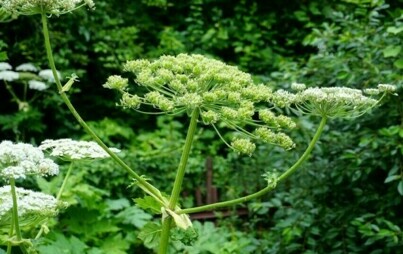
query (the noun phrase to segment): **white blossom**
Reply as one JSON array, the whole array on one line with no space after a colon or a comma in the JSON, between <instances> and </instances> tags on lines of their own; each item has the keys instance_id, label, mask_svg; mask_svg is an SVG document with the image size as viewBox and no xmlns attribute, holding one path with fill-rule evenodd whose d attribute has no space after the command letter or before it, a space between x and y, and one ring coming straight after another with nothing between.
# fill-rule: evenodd
<instances>
[{"instance_id":1,"label":"white blossom","mask_svg":"<svg viewBox=\"0 0 403 254\"><path fill-rule=\"evenodd\" d=\"M297 91L301 91L305 89L306 89L306 85L302 83L298 83L294 82L291 84L291 89Z\"/></svg>"},{"instance_id":2,"label":"white blossom","mask_svg":"<svg viewBox=\"0 0 403 254\"><path fill-rule=\"evenodd\" d=\"M22 178L23 180L28 175L40 175L44 176L51 175L57 175L59 171L58 165L54 163L51 159L45 158L42 150L29 144L21 143L15 143L15 144L10 141L4 141L0 143L0 176L7 179L13 178L16 179Z\"/></svg>"},{"instance_id":3,"label":"white blossom","mask_svg":"<svg viewBox=\"0 0 403 254\"><path fill-rule=\"evenodd\" d=\"M54 83L55 81L52 70L50 69L44 69L46 70L41 70L38 75L42 78L49 82L50 82ZM61 79L61 76L59 72L57 72L58 78Z\"/></svg>"},{"instance_id":4,"label":"white blossom","mask_svg":"<svg viewBox=\"0 0 403 254\"><path fill-rule=\"evenodd\" d=\"M378 90L381 92L394 92L396 89L396 87L392 85L388 84L379 84L378 86Z\"/></svg>"},{"instance_id":5,"label":"white blossom","mask_svg":"<svg viewBox=\"0 0 403 254\"><path fill-rule=\"evenodd\" d=\"M19 79L19 73L17 72L5 70L4 71L0 71L0 80L11 81Z\"/></svg>"},{"instance_id":6,"label":"white blossom","mask_svg":"<svg viewBox=\"0 0 403 254\"><path fill-rule=\"evenodd\" d=\"M35 90L42 91L47 89L48 88L46 84L43 82L35 80L32 80L28 81L29 88Z\"/></svg>"},{"instance_id":7,"label":"white blossom","mask_svg":"<svg viewBox=\"0 0 403 254\"><path fill-rule=\"evenodd\" d=\"M44 140L39 147L40 149L45 150L50 150L50 156L60 157L65 160L70 160L68 161L76 160L95 159L106 158L110 156L96 143L92 141L77 141L70 139L59 139L57 140ZM120 150L115 148L110 148L111 151L116 152L120 152Z\"/></svg>"},{"instance_id":8,"label":"white blossom","mask_svg":"<svg viewBox=\"0 0 403 254\"><path fill-rule=\"evenodd\" d=\"M50 195L44 194L44 193L27 190L23 188L15 187L16 191L18 210L18 214L20 222L20 226L26 226L29 224L37 225L37 223L44 219L55 216L59 213L58 212L59 208L67 207L67 203L58 201L57 199ZM4 186L0 188L0 226L5 225L9 225L11 221L11 216L13 205L11 190L11 186Z\"/></svg>"},{"instance_id":9,"label":"white blossom","mask_svg":"<svg viewBox=\"0 0 403 254\"><path fill-rule=\"evenodd\" d=\"M74 10L78 7L83 5L87 5L91 8L95 7L94 6L94 2L91 0L30 0L0 0L0 4L5 11L15 14L26 15L42 14L42 13L59 15L64 14L70 12Z\"/></svg>"},{"instance_id":10,"label":"white blossom","mask_svg":"<svg viewBox=\"0 0 403 254\"><path fill-rule=\"evenodd\" d=\"M23 71L36 72L39 70L31 63L24 63L16 67L17 72L18 71Z\"/></svg>"},{"instance_id":11,"label":"white blossom","mask_svg":"<svg viewBox=\"0 0 403 254\"><path fill-rule=\"evenodd\" d=\"M7 70L11 70L12 68L12 67L9 63L5 62L0 62L0 71Z\"/></svg>"}]
</instances>

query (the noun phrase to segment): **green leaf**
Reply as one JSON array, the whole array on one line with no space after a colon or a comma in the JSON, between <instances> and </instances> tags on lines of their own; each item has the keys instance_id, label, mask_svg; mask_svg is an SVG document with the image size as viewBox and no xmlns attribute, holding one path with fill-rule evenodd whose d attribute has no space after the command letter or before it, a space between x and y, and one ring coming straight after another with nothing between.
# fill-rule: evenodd
<instances>
[{"instance_id":1,"label":"green leaf","mask_svg":"<svg viewBox=\"0 0 403 254\"><path fill-rule=\"evenodd\" d=\"M129 200L125 198L120 198L122 199L112 200L106 200L106 202L110 210L121 210L130 206L130 204Z\"/></svg>"},{"instance_id":2,"label":"green leaf","mask_svg":"<svg viewBox=\"0 0 403 254\"><path fill-rule=\"evenodd\" d=\"M393 63L395 67L399 69L403 69L403 58L401 58L397 60Z\"/></svg>"},{"instance_id":3,"label":"green leaf","mask_svg":"<svg viewBox=\"0 0 403 254\"><path fill-rule=\"evenodd\" d=\"M388 33L397 34L403 31L403 26L398 27L390 26L392 27L388 27L387 30Z\"/></svg>"},{"instance_id":4,"label":"green leaf","mask_svg":"<svg viewBox=\"0 0 403 254\"><path fill-rule=\"evenodd\" d=\"M109 237L105 240L104 241L101 247L101 248L103 251L103 253L114 254L126 254L130 246L130 244L127 240L123 239L121 234L118 234L113 237Z\"/></svg>"},{"instance_id":5,"label":"green leaf","mask_svg":"<svg viewBox=\"0 0 403 254\"><path fill-rule=\"evenodd\" d=\"M63 235L59 233L52 233L54 234L50 236L51 240L47 241L46 240L46 245L39 246L37 249L38 249L39 253L50 253L71 254L81 254L87 252L85 251L87 247L82 241L81 241L77 238L73 236L69 238L68 238Z\"/></svg>"},{"instance_id":6,"label":"green leaf","mask_svg":"<svg viewBox=\"0 0 403 254\"><path fill-rule=\"evenodd\" d=\"M393 181L396 180L400 179L402 177L399 175L390 175L392 176L388 176L385 180L384 183L388 183Z\"/></svg>"},{"instance_id":7,"label":"green leaf","mask_svg":"<svg viewBox=\"0 0 403 254\"><path fill-rule=\"evenodd\" d=\"M395 57L399 54L401 50L401 46L397 46L391 45L387 47L383 50L383 54L385 58L390 57Z\"/></svg>"},{"instance_id":8,"label":"green leaf","mask_svg":"<svg viewBox=\"0 0 403 254\"><path fill-rule=\"evenodd\" d=\"M154 248L158 246L161 232L161 225L158 224L153 222L150 222L145 225L144 226L141 231L138 235L138 238L143 241L144 245L149 248Z\"/></svg>"},{"instance_id":9,"label":"green leaf","mask_svg":"<svg viewBox=\"0 0 403 254\"><path fill-rule=\"evenodd\" d=\"M138 228L141 228L146 224L152 219L151 215L146 213L142 210L136 206L132 206L127 208L118 214L117 213L116 218L122 219L123 223L129 224L133 225Z\"/></svg>"},{"instance_id":10,"label":"green leaf","mask_svg":"<svg viewBox=\"0 0 403 254\"><path fill-rule=\"evenodd\" d=\"M151 213L156 214L161 214L161 204L152 197L150 196L146 196L143 198L138 198L134 199L135 204L136 203L138 207L142 208L144 210L149 210Z\"/></svg>"},{"instance_id":11,"label":"green leaf","mask_svg":"<svg viewBox=\"0 0 403 254\"><path fill-rule=\"evenodd\" d=\"M397 187L399 194L403 196L403 180L401 180L398 185Z\"/></svg>"}]
</instances>

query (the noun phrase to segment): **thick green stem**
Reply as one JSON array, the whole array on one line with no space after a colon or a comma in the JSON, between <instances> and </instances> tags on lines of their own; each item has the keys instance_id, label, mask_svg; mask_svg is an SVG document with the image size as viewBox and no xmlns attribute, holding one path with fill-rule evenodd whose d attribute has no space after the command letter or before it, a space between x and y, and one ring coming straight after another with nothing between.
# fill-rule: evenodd
<instances>
[{"instance_id":1,"label":"thick green stem","mask_svg":"<svg viewBox=\"0 0 403 254\"><path fill-rule=\"evenodd\" d=\"M232 206L238 204L254 199L263 195L274 189L276 185L270 185L257 192L243 197L228 201L220 202L203 206L195 207L193 208L183 209L177 212L179 214L187 214L200 212L210 210L214 210L220 208ZM324 117L321 121L317 130L315 134L304 153L302 155L293 166L292 166L281 175L277 179L277 183L283 181L295 172L299 167L309 156L322 133L328 119Z\"/></svg>"},{"instance_id":2,"label":"thick green stem","mask_svg":"<svg viewBox=\"0 0 403 254\"><path fill-rule=\"evenodd\" d=\"M14 231L14 221L12 216L11 218L11 222L9 234L9 240L10 240L7 245L7 254L11 254L12 246L11 238L13 237Z\"/></svg>"},{"instance_id":3,"label":"thick green stem","mask_svg":"<svg viewBox=\"0 0 403 254\"><path fill-rule=\"evenodd\" d=\"M177 205L184 177L187 163L192 144L196 130L197 122L199 115L199 110L197 107L192 113L184 147L182 153L176 176L172 192L170 198L168 208L175 211L176 204ZM170 216L163 221L161 237L160 239L159 254L164 254L167 252L169 240L170 231L172 220Z\"/></svg>"},{"instance_id":4,"label":"thick green stem","mask_svg":"<svg viewBox=\"0 0 403 254\"><path fill-rule=\"evenodd\" d=\"M83 128L93 139L99 145L110 155L113 160L129 173L130 176L137 180L139 184L143 185L149 191L158 195L155 191L155 188L136 173L125 163L114 153L107 147L90 127L86 123L81 117L74 107L65 93L62 88L62 85L58 76L52 52L50 41L46 14L42 12L42 25L45 44L46 51L50 67L52 71L57 87L62 99L72 114L78 122Z\"/></svg>"},{"instance_id":5,"label":"thick green stem","mask_svg":"<svg viewBox=\"0 0 403 254\"><path fill-rule=\"evenodd\" d=\"M13 178L10 179L10 184L12 199L13 203L12 216L13 219L16 236L18 241L22 241L22 237L19 225L18 210L17 196L16 192L15 183L15 179Z\"/></svg>"}]
</instances>

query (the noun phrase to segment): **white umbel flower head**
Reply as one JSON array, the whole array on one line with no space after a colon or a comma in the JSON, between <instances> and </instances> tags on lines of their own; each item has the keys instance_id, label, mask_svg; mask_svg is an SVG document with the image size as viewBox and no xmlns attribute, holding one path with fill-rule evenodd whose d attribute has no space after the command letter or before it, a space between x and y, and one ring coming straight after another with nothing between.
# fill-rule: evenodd
<instances>
[{"instance_id":1,"label":"white umbel flower head","mask_svg":"<svg viewBox=\"0 0 403 254\"><path fill-rule=\"evenodd\" d=\"M22 64L16 67L16 70L19 71L38 72L36 71L38 71L37 67L36 67L31 63L26 63Z\"/></svg>"},{"instance_id":2,"label":"white umbel flower head","mask_svg":"<svg viewBox=\"0 0 403 254\"><path fill-rule=\"evenodd\" d=\"M28 82L29 88L33 90L35 90L42 91L47 89L48 88L46 84L43 82L35 80L31 80L29 81Z\"/></svg>"},{"instance_id":3,"label":"white umbel flower head","mask_svg":"<svg viewBox=\"0 0 403 254\"><path fill-rule=\"evenodd\" d=\"M44 69L46 70L41 70L38 75L42 78L49 82L50 82L54 83L55 81L52 70L50 69ZM61 79L61 76L59 72L57 72L58 78Z\"/></svg>"},{"instance_id":4,"label":"white umbel flower head","mask_svg":"<svg viewBox=\"0 0 403 254\"><path fill-rule=\"evenodd\" d=\"M36 192L22 188L16 187L16 192L18 208L18 214L20 222L20 226L35 226L39 223L48 218L56 216L61 208L67 207L67 203L58 201L57 199L52 196L40 192ZM12 202L11 187L9 186L0 187L0 227L2 227L10 224L12 216L13 200Z\"/></svg>"},{"instance_id":5,"label":"white umbel flower head","mask_svg":"<svg viewBox=\"0 0 403 254\"><path fill-rule=\"evenodd\" d=\"M39 148L43 150L50 150L50 155L52 156L59 157L65 160L71 161L78 160L83 160L100 159L109 157L109 155L96 143L92 141L77 141L70 139L60 139L56 140L46 140L42 142ZM114 152L120 152L120 150L115 148L109 148Z\"/></svg>"},{"instance_id":6,"label":"white umbel flower head","mask_svg":"<svg viewBox=\"0 0 403 254\"><path fill-rule=\"evenodd\" d=\"M5 70L4 71L0 71L0 80L11 81L9 82L19 79L19 73L17 72Z\"/></svg>"},{"instance_id":7,"label":"white umbel flower head","mask_svg":"<svg viewBox=\"0 0 403 254\"><path fill-rule=\"evenodd\" d=\"M29 144L21 143L15 143L15 144L10 141L4 141L0 143L0 176L6 179L10 179L12 178L17 179L21 178L24 179L28 175L40 175L44 176L51 175L57 175L59 171L58 165L54 163L51 159L45 158L42 150Z\"/></svg>"},{"instance_id":8,"label":"white umbel flower head","mask_svg":"<svg viewBox=\"0 0 403 254\"><path fill-rule=\"evenodd\" d=\"M72 11L82 6L87 5L91 8L95 7L94 6L94 2L91 0L0 0L0 4L4 10L10 13L20 15L48 14L61 15Z\"/></svg>"},{"instance_id":9,"label":"white umbel flower head","mask_svg":"<svg viewBox=\"0 0 403 254\"><path fill-rule=\"evenodd\" d=\"M7 70L11 70L12 68L12 67L9 63L5 62L0 62L0 71Z\"/></svg>"},{"instance_id":10,"label":"white umbel flower head","mask_svg":"<svg viewBox=\"0 0 403 254\"><path fill-rule=\"evenodd\" d=\"M309 88L297 94L297 105L298 109L305 113L323 117L336 118L354 118L362 115L374 107L378 102L377 100L370 97L365 96L361 90L344 87L333 87L321 88L315 87L313 88Z\"/></svg>"}]
</instances>

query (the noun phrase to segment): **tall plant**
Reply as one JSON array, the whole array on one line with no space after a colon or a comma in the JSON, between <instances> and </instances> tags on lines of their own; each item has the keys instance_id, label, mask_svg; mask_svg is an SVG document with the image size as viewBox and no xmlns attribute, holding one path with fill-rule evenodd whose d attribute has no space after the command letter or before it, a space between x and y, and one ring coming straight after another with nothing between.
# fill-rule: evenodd
<instances>
[{"instance_id":1,"label":"tall plant","mask_svg":"<svg viewBox=\"0 0 403 254\"><path fill-rule=\"evenodd\" d=\"M175 227L192 233L192 224L187 214L232 206L261 196L276 188L277 184L283 181L295 172L302 163L307 159L323 131L328 120L334 118L354 119L373 109L386 94L393 93L394 86L382 84L376 89L360 90L342 87L326 88L306 88L304 84L293 83L294 92L279 90L275 91L263 84L255 84L250 74L241 71L236 67L227 65L219 61L199 55L181 54L177 56L163 56L153 61L145 60L128 61L124 66L124 71L134 76L134 82L142 88L143 93L135 93L129 79L116 75L109 77L104 87L116 90L121 93L120 106L142 113L159 114L167 114L177 116L188 115L189 125L171 194L167 195L160 192L158 188L149 183L146 177L138 174L116 155L113 149L109 149L81 117L69 99L68 93L78 77L73 74L65 84L61 83L54 61L48 29L49 15L62 15L84 6L94 7L92 0L56 0L52 1L36 0L32 1L22 0L15 1L1 0L0 3L5 10L14 14L25 15L40 14L46 52L59 94L66 105L81 126L116 163L122 167L134 181L146 194L145 198L136 199L137 205L162 216L162 228L155 224L148 224L139 237L145 239L151 235L153 239L159 239L158 253L167 253L171 234L171 229ZM201 124L214 129L223 142L237 153L251 155L259 142L268 143L279 146L289 151L296 145L286 133L287 130L294 128L295 124L290 117L280 113L289 109L297 114L308 114L321 118L318 127L305 151L293 165L281 174L268 170L264 175L268 186L255 193L235 199L203 206L184 209L180 207L180 194L186 171L187 162L190 156L196 130ZM14 201L10 238L14 234L13 227L18 228L18 208ZM235 130L231 141L226 140L220 133L221 127ZM69 180L67 173L65 181ZM17 234L17 240L22 238ZM12 243L18 245L18 241Z\"/></svg>"}]
</instances>

